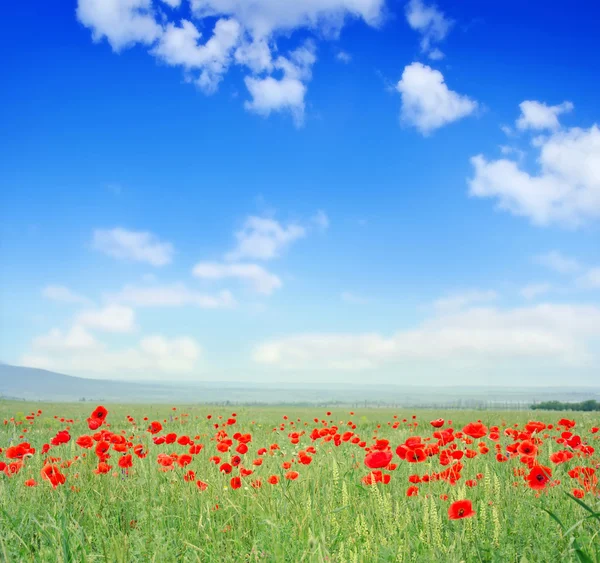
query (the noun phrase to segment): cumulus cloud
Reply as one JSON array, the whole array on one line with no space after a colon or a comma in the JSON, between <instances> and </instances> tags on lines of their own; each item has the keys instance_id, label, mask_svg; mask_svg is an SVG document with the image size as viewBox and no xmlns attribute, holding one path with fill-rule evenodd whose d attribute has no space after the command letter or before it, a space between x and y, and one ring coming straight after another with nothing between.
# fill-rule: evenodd
<instances>
[{"instance_id":1,"label":"cumulus cloud","mask_svg":"<svg viewBox=\"0 0 600 563\"><path fill-rule=\"evenodd\" d=\"M534 146L539 152L538 158L539 170L537 174L530 174L517 163L509 159L489 160L480 154L471 158L475 176L469 181L469 194L475 197L495 199L499 208L516 215L529 218L533 224L540 226L555 224L572 228L600 218L600 129L595 124L588 129L574 128L558 131L549 136L535 139Z\"/></svg>"},{"instance_id":2,"label":"cumulus cloud","mask_svg":"<svg viewBox=\"0 0 600 563\"><path fill-rule=\"evenodd\" d=\"M427 53L431 59L436 60L443 58L443 54L434 44L444 40L453 24L452 20L446 18L442 12L433 4L427 5L421 0L411 0L406 6L406 18L411 28L419 32L422 36L421 43L421 48L422 52Z\"/></svg>"},{"instance_id":3,"label":"cumulus cloud","mask_svg":"<svg viewBox=\"0 0 600 563\"><path fill-rule=\"evenodd\" d=\"M118 293L109 295L108 299L112 302L130 305L137 307L179 307L189 305L205 309L231 308L237 304L230 290L222 290L215 294L205 294L197 291L191 290L183 283L175 283L170 285L145 286L127 285Z\"/></svg>"},{"instance_id":4,"label":"cumulus cloud","mask_svg":"<svg viewBox=\"0 0 600 563\"><path fill-rule=\"evenodd\" d=\"M348 52L341 50L337 52L335 56L336 60L337 60L345 64L347 64L351 62L352 61L352 57Z\"/></svg>"},{"instance_id":5,"label":"cumulus cloud","mask_svg":"<svg viewBox=\"0 0 600 563\"><path fill-rule=\"evenodd\" d=\"M105 37L116 52L137 43L148 45L156 41L162 33L161 26L157 23L151 0L78 0L77 11L77 17L82 24L91 29L93 41L98 42Z\"/></svg>"},{"instance_id":6,"label":"cumulus cloud","mask_svg":"<svg viewBox=\"0 0 600 563\"><path fill-rule=\"evenodd\" d=\"M246 220L241 230L236 233L237 245L235 249L225 255L225 259L231 261L237 261L243 259L271 260L280 256L293 242L306 236L306 228L296 223L291 223L285 226L273 219L255 216L250 216Z\"/></svg>"},{"instance_id":7,"label":"cumulus cloud","mask_svg":"<svg viewBox=\"0 0 600 563\"><path fill-rule=\"evenodd\" d=\"M305 46L293 51L288 58L281 56L272 64L274 69L281 71L282 75L279 79L272 76L257 77L251 76L245 77L245 82L252 99L245 103L245 108L250 111L255 112L266 117L275 111L290 111L297 126L301 126L304 122L306 83L311 79L311 68L316 60L313 47L310 43Z\"/></svg>"},{"instance_id":8,"label":"cumulus cloud","mask_svg":"<svg viewBox=\"0 0 600 563\"><path fill-rule=\"evenodd\" d=\"M427 365L436 369L445 369L467 362L470 367L483 373L487 369L492 369L500 362L511 360L541 362L551 359L554 365L571 366L587 366L599 360L594 355L591 343L600 337L600 308L588 305L541 304L536 306L503 310L491 307L469 308L446 314L439 314L412 329L402 330L389 336L375 333L353 334L345 333L309 333L277 338L258 345L253 352L253 360L259 364L294 370L360 370L379 369L408 362L412 367Z\"/></svg>"},{"instance_id":9,"label":"cumulus cloud","mask_svg":"<svg viewBox=\"0 0 600 563\"><path fill-rule=\"evenodd\" d=\"M75 324L85 328L85 327L106 332L123 333L130 332L134 330L135 313L131 308L115 304L112 304L105 307L97 309L91 309L80 312L76 317Z\"/></svg>"},{"instance_id":10,"label":"cumulus cloud","mask_svg":"<svg viewBox=\"0 0 600 563\"><path fill-rule=\"evenodd\" d=\"M188 336L169 338L159 335L153 335L142 338L136 345L114 350L91 336L81 327L76 325L67 332L55 329L48 334L37 338L32 342L31 350L20 359L22 365L79 375L105 376L111 378L123 375L147 379L165 374L175 374L179 376L194 373L203 350L194 339Z\"/></svg>"},{"instance_id":11,"label":"cumulus cloud","mask_svg":"<svg viewBox=\"0 0 600 563\"><path fill-rule=\"evenodd\" d=\"M314 48L310 55L297 48L274 59L273 53L277 51L276 39L284 34L288 38L294 30L303 29L311 31L320 38L337 37L348 18L359 19L374 27L380 23L385 0L314 0L299 2L283 2L279 0L190 0L192 20L203 24L217 20L211 35L205 39L191 19L182 19L179 10L182 0L78 0L77 17L82 24L91 30L94 42L105 38L116 52L138 43L149 47L150 53L169 65L182 66L188 78L208 94L214 92L231 63L242 66L248 73L245 80L251 99L244 104L248 110L266 116L273 112L289 111L297 124L301 124L304 116L306 85L310 78L310 68L315 61Z\"/></svg>"},{"instance_id":12,"label":"cumulus cloud","mask_svg":"<svg viewBox=\"0 0 600 563\"><path fill-rule=\"evenodd\" d=\"M163 266L171 262L174 251L173 244L161 241L152 233L131 231L121 228L116 228L108 230L98 229L94 231L92 244L95 249L105 254L118 259L142 262L155 266Z\"/></svg>"},{"instance_id":13,"label":"cumulus cloud","mask_svg":"<svg viewBox=\"0 0 600 563\"><path fill-rule=\"evenodd\" d=\"M240 34L240 25L236 20L220 19L215 24L212 37L203 44L198 44L201 34L193 23L187 20L182 20L180 26L168 22L158 43L151 53L168 64L174 66L183 66L186 70L200 69L200 74L196 82L207 94L215 91L230 63L232 52L238 41Z\"/></svg>"},{"instance_id":14,"label":"cumulus cloud","mask_svg":"<svg viewBox=\"0 0 600 563\"><path fill-rule=\"evenodd\" d=\"M436 129L467 116L476 111L478 104L470 98L449 89L444 80L442 73L418 62L415 62L405 67L401 78L396 87L402 98L401 118L403 122L415 127L424 135L428 135Z\"/></svg>"},{"instance_id":15,"label":"cumulus cloud","mask_svg":"<svg viewBox=\"0 0 600 563\"><path fill-rule=\"evenodd\" d=\"M52 300L66 303L83 304L90 303L90 300L86 297L75 292L64 286L54 285L44 287L41 294L46 298Z\"/></svg>"},{"instance_id":16,"label":"cumulus cloud","mask_svg":"<svg viewBox=\"0 0 600 563\"><path fill-rule=\"evenodd\" d=\"M282 288L282 282L277 276L269 272L259 265L248 263L229 263L207 262L200 262L193 268L193 275L198 278L207 280L238 279L249 283L257 292L265 295L269 295L277 289Z\"/></svg>"},{"instance_id":17,"label":"cumulus cloud","mask_svg":"<svg viewBox=\"0 0 600 563\"><path fill-rule=\"evenodd\" d=\"M558 119L558 115L572 111L574 106L571 102L566 101L559 105L549 106L543 102L527 100L522 102L519 106L521 110L521 114L517 120L516 125L518 129L523 130L529 129L538 130L548 129L553 130L557 129L561 126Z\"/></svg>"}]
</instances>

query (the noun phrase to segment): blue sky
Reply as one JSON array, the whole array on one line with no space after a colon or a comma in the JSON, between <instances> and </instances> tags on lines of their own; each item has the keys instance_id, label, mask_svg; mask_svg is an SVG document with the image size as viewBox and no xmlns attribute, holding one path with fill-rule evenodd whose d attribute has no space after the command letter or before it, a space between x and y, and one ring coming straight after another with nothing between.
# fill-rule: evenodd
<instances>
[{"instance_id":1,"label":"blue sky","mask_svg":"<svg viewBox=\"0 0 600 563\"><path fill-rule=\"evenodd\" d=\"M18 2L3 7L5 21L14 22L3 31L0 102L2 137L0 255L0 360L83 376L131 379L412 383L570 385L595 383L600 366L600 132L597 125L600 68L593 2L585 14L539 2L328 0L294 3L271 0L68 0L58 3Z\"/></svg>"}]
</instances>

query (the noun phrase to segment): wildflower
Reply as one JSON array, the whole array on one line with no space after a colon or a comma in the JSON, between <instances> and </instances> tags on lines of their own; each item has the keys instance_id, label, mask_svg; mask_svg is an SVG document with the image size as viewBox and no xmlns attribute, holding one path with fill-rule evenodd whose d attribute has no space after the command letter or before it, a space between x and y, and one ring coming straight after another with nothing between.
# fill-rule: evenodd
<instances>
[{"instance_id":1,"label":"wildflower","mask_svg":"<svg viewBox=\"0 0 600 563\"><path fill-rule=\"evenodd\" d=\"M448 517L453 520L466 518L470 517L475 516L476 513L473 509L472 504L470 500L459 500L454 502L449 506L448 511Z\"/></svg>"}]
</instances>

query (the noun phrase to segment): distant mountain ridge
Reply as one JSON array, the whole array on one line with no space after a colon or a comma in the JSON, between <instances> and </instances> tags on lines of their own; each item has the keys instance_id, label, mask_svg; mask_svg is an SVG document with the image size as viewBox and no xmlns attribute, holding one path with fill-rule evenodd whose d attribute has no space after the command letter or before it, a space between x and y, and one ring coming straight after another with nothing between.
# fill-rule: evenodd
<instances>
[{"instance_id":1,"label":"distant mountain ridge","mask_svg":"<svg viewBox=\"0 0 600 563\"><path fill-rule=\"evenodd\" d=\"M453 387L382 385L355 385L276 383L207 382L171 384L92 379L71 376L36 368L17 366L0 363L0 397L39 401L71 402L83 399L119 403L187 403L308 404L330 404L339 403L360 405L364 403L385 405L477 408L481 406L507 408L513 405L527 405L534 402L558 400L569 402L578 402L591 399L600 400L600 388L522 388L457 386Z\"/></svg>"}]
</instances>

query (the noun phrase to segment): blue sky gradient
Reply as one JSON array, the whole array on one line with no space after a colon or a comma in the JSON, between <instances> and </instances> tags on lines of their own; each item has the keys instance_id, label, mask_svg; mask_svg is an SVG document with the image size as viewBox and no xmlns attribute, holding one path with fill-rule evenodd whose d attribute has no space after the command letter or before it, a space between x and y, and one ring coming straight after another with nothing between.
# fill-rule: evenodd
<instances>
[{"instance_id":1,"label":"blue sky gradient","mask_svg":"<svg viewBox=\"0 0 600 563\"><path fill-rule=\"evenodd\" d=\"M132 379L414 383L594 384L600 370L600 133L597 128L600 67L596 26L600 7L586 2L586 13L549 2L385 2L381 0L315 0L320 19L283 26L285 13L266 0L253 0L269 18L269 32L259 33L235 0L196 0L196 6L230 6L205 18L187 2L151 0L67 0L58 3L20 2L2 6L7 25L0 39L4 60L0 68L1 188L0 360L10 363L39 366L80 376ZM102 20L110 9L149 18L157 30L154 38L115 46L117 20ZM184 19L203 33L197 44L174 47L168 61L154 54ZM207 58L202 47L222 21L240 30L233 43ZM265 43L271 60L261 70L236 61L242 45ZM210 90L192 83L207 69L212 73ZM195 266L208 263L219 272L194 276ZM262 112L247 84L253 79L263 99ZM378 17L351 16L352 5ZM185 70L172 57L196 61ZM425 20L424 27L410 26L411 15ZM485 158L481 170L470 160L478 154ZM283 88L286 77L293 82L293 92ZM100 231L113 242L99 244Z\"/></svg>"}]
</instances>

